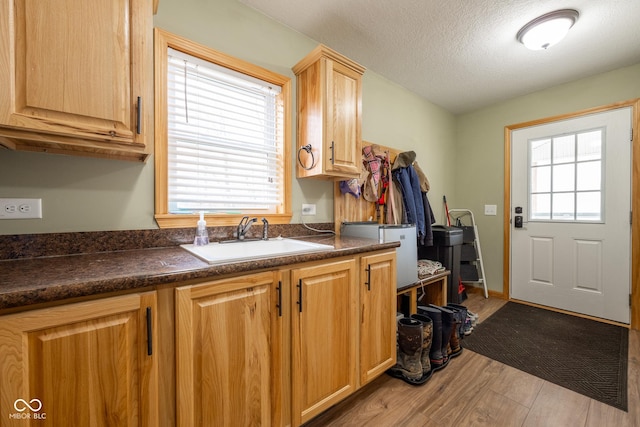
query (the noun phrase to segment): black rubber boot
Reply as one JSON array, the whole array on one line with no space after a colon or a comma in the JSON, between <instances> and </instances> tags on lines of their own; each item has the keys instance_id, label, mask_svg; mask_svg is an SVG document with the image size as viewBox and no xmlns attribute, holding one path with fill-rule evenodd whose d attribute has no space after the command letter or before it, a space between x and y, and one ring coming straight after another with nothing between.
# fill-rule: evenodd
<instances>
[{"instance_id":1,"label":"black rubber boot","mask_svg":"<svg viewBox=\"0 0 640 427\"><path fill-rule=\"evenodd\" d=\"M430 362L430 351L432 343L433 333L433 324L431 319L427 316L419 314L414 314L410 317L423 323L423 343L421 355L422 373L421 383L426 382L431 377L432 373Z\"/></svg>"},{"instance_id":2,"label":"black rubber boot","mask_svg":"<svg viewBox=\"0 0 640 427\"><path fill-rule=\"evenodd\" d=\"M421 360L421 356L423 344L423 323L419 320L408 318L403 318L398 321L398 333L397 362L395 366L389 369L388 373L396 378L400 378L411 384L419 385L423 375Z\"/></svg>"},{"instance_id":3,"label":"black rubber boot","mask_svg":"<svg viewBox=\"0 0 640 427\"><path fill-rule=\"evenodd\" d=\"M435 309L440 310L441 314L442 324L442 350L444 361L444 366L448 365L449 359L448 351L451 335L451 333L454 326L454 312L446 308L437 306L430 304L430 307Z\"/></svg>"},{"instance_id":4,"label":"black rubber boot","mask_svg":"<svg viewBox=\"0 0 640 427\"><path fill-rule=\"evenodd\" d=\"M430 362L432 371L437 371L445 366L445 354L442 353L442 316L441 311L435 308L426 306L418 306L418 313L428 317L432 320L433 328L433 337L430 352Z\"/></svg>"}]
</instances>

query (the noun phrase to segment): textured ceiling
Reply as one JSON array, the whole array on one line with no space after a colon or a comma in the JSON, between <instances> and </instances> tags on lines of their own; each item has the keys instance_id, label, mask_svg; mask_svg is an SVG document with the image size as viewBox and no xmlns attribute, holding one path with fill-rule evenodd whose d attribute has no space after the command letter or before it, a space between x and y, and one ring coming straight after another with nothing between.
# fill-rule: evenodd
<instances>
[{"instance_id":1,"label":"textured ceiling","mask_svg":"<svg viewBox=\"0 0 640 427\"><path fill-rule=\"evenodd\" d=\"M364 66L455 114L469 112L497 102L592 75L640 63L640 0L238 0L262 13L349 57ZM570 7L579 11L580 18L563 41L545 51L530 51L514 39L518 30L531 20L545 13Z\"/></svg>"}]
</instances>

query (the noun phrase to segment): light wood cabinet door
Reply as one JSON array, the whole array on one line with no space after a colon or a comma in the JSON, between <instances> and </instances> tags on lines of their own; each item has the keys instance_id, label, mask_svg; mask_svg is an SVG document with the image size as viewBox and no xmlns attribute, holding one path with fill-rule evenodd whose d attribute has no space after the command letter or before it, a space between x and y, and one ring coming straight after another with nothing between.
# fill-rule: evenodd
<instances>
[{"instance_id":1,"label":"light wood cabinet door","mask_svg":"<svg viewBox=\"0 0 640 427\"><path fill-rule=\"evenodd\" d=\"M0 317L0 351L2 355L0 377L0 418L3 426L83 426L128 427L157 425L158 418L157 395L157 362L153 351L156 298L155 291L42 309Z\"/></svg>"},{"instance_id":2,"label":"light wood cabinet door","mask_svg":"<svg viewBox=\"0 0 640 427\"><path fill-rule=\"evenodd\" d=\"M176 383L177 425L182 427L201 426L243 426L280 424L275 418L277 402L272 400L279 396L278 382L273 373L279 372L277 352L280 345L279 332L281 297L277 272L266 272L220 280L176 289Z\"/></svg>"},{"instance_id":3,"label":"light wood cabinet door","mask_svg":"<svg viewBox=\"0 0 640 427\"><path fill-rule=\"evenodd\" d=\"M360 338L360 384L364 385L378 376L396 363L396 259L394 251L385 253L362 257L360 268L360 302L361 307Z\"/></svg>"},{"instance_id":4,"label":"light wood cabinet door","mask_svg":"<svg viewBox=\"0 0 640 427\"><path fill-rule=\"evenodd\" d=\"M324 166L326 171L337 176L356 177L360 175L362 159L361 148L361 75L352 69L334 60L326 60L326 71L327 75L326 84L326 117L325 121L326 133L324 144L325 149L324 160Z\"/></svg>"},{"instance_id":5,"label":"light wood cabinet door","mask_svg":"<svg viewBox=\"0 0 640 427\"><path fill-rule=\"evenodd\" d=\"M151 131L152 93L152 0L16 0L1 2L0 11L0 93L0 144L16 149L144 160L149 153L147 137Z\"/></svg>"},{"instance_id":6,"label":"light wood cabinet door","mask_svg":"<svg viewBox=\"0 0 640 427\"><path fill-rule=\"evenodd\" d=\"M355 391L357 387L357 331L358 323L357 290L355 284L355 259L338 261L292 270L291 275L292 335L292 410L293 426L302 424Z\"/></svg>"},{"instance_id":7,"label":"light wood cabinet door","mask_svg":"<svg viewBox=\"0 0 640 427\"><path fill-rule=\"evenodd\" d=\"M298 109L297 122L297 176L330 179L344 179L358 177L361 172L361 100L363 67L321 44L292 68L297 78L297 105Z\"/></svg>"}]
</instances>

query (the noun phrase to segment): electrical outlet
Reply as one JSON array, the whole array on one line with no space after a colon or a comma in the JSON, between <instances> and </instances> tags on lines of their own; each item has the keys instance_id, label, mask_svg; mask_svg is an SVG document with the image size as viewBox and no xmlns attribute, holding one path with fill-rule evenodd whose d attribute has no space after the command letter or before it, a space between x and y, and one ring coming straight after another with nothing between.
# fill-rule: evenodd
<instances>
[{"instance_id":1,"label":"electrical outlet","mask_svg":"<svg viewBox=\"0 0 640 427\"><path fill-rule=\"evenodd\" d=\"M316 215L316 205L314 204L302 204L302 215L310 216L312 215Z\"/></svg>"},{"instance_id":2,"label":"electrical outlet","mask_svg":"<svg viewBox=\"0 0 640 427\"><path fill-rule=\"evenodd\" d=\"M0 199L0 219L27 219L42 218L42 210L41 199L11 199L8 198L4 199Z\"/></svg>"}]
</instances>

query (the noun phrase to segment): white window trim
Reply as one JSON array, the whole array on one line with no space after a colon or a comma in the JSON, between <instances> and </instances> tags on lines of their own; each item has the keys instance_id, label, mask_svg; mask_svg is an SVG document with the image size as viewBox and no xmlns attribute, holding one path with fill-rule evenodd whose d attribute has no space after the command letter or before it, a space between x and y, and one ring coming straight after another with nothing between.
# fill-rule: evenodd
<instances>
[{"instance_id":1,"label":"white window trim","mask_svg":"<svg viewBox=\"0 0 640 427\"><path fill-rule=\"evenodd\" d=\"M606 133L604 128L597 128L595 129L585 129L564 135L551 135L546 137L528 141L528 158L527 162L529 170L528 173L528 187L527 204L532 205L532 196L535 194L548 194L551 199L551 210L549 218L539 218L533 216L531 205L528 210L528 222L561 223L577 223L588 224L586 223L600 224L605 223L605 185L604 181L606 161L605 157L606 145ZM579 134L589 133L597 130L601 131L601 152L600 156L597 160L601 162L600 171L601 181L599 190L578 190L577 173L577 166L582 163L587 163L594 160L579 160L576 158L569 162L563 163L555 163L551 160L548 165L532 165L531 143L544 139L548 139L552 141L556 138L570 135L574 137L574 144L577 144L577 138ZM553 172L551 172L550 190L541 192L533 192L532 188L533 184L532 174L534 169L540 167L551 167L563 164L574 165L574 184L572 190L561 191L557 191L552 188L553 184ZM577 206L576 199L578 194L591 192L596 191L600 193L600 218L595 220L587 219L582 219L577 217ZM553 195L563 193L572 195L574 199L573 218L553 218ZM575 155L577 158L577 150Z\"/></svg>"}]
</instances>

